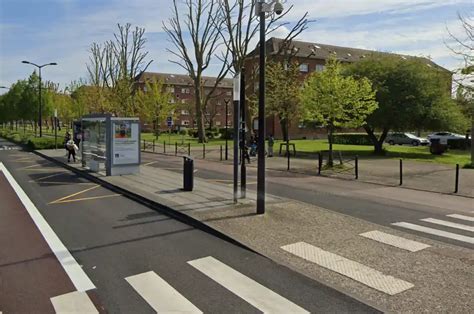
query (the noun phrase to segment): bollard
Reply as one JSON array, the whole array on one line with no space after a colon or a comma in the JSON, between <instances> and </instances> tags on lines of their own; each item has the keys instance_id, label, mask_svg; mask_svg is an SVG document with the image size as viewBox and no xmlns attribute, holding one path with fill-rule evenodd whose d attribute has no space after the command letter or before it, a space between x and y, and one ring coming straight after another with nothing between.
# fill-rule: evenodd
<instances>
[{"instance_id":1,"label":"bollard","mask_svg":"<svg viewBox=\"0 0 474 314\"><path fill-rule=\"evenodd\" d=\"M155 153L155 140L153 140L153 153Z\"/></svg>"},{"instance_id":2,"label":"bollard","mask_svg":"<svg viewBox=\"0 0 474 314\"><path fill-rule=\"evenodd\" d=\"M455 189L454 193L458 193L459 189L459 164L456 164L455 182Z\"/></svg>"},{"instance_id":3,"label":"bollard","mask_svg":"<svg viewBox=\"0 0 474 314\"><path fill-rule=\"evenodd\" d=\"M355 159L355 179L358 180L359 176L359 174L358 169L359 171L358 162L358 157L356 154Z\"/></svg>"},{"instance_id":4,"label":"bollard","mask_svg":"<svg viewBox=\"0 0 474 314\"><path fill-rule=\"evenodd\" d=\"M146 148L146 142L147 141L143 140L143 149L145 152Z\"/></svg>"},{"instance_id":5,"label":"bollard","mask_svg":"<svg viewBox=\"0 0 474 314\"><path fill-rule=\"evenodd\" d=\"M318 175L321 175L321 172L323 160L321 152L319 153L318 154Z\"/></svg>"},{"instance_id":6,"label":"bollard","mask_svg":"<svg viewBox=\"0 0 474 314\"><path fill-rule=\"evenodd\" d=\"M191 145L192 144L188 143L188 156L192 155L191 154Z\"/></svg>"},{"instance_id":7,"label":"bollard","mask_svg":"<svg viewBox=\"0 0 474 314\"><path fill-rule=\"evenodd\" d=\"M220 161L224 160L223 159L223 147L224 146L220 145Z\"/></svg>"},{"instance_id":8,"label":"bollard","mask_svg":"<svg viewBox=\"0 0 474 314\"><path fill-rule=\"evenodd\" d=\"M163 153L166 154L166 141L164 141L163 144Z\"/></svg>"},{"instance_id":9,"label":"bollard","mask_svg":"<svg viewBox=\"0 0 474 314\"><path fill-rule=\"evenodd\" d=\"M400 172L400 177L399 181L400 179L399 185L401 186L403 183L403 161L404 160L400 159L400 166L399 164L400 170L399 168Z\"/></svg>"},{"instance_id":10,"label":"bollard","mask_svg":"<svg viewBox=\"0 0 474 314\"><path fill-rule=\"evenodd\" d=\"M175 156L177 156L178 148L177 142L175 142Z\"/></svg>"},{"instance_id":11,"label":"bollard","mask_svg":"<svg viewBox=\"0 0 474 314\"><path fill-rule=\"evenodd\" d=\"M205 145L203 142L203 159L205 159L206 153L205 149Z\"/></svg>"}]
</instances>

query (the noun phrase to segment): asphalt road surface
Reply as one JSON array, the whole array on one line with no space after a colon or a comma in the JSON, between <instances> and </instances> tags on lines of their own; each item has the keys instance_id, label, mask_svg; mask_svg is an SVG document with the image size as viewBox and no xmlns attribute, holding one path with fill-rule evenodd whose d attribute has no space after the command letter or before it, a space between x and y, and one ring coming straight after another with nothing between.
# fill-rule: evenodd
<instances>
[{"instance_id":1,"label":"asphalt road surface","mask_svg":"<svg viewBox=\"0 0 474 314\"><path fill-rule=\"evenodd\" d=\"M359 191L376 191L385 187L366 183L324 178L299 174L267 170L266 191L271 194L308 203L378 224L387 226L440 241L469 248L474 248L472 235L474 206L474 199L459 197L459 201L472 204L469 220L447 217L448 214L465 214L461 212L457 212L443 209L443 205L433 204L429 198L432 193L414 191L406 189L397 189L401 193L420 194L420 198L426 197L425 202L413 202L391 195L391 198L379 197L383 195L374 194L352 193ZM213 180L217 183L228 184L232 183L232 166L228 164L206 161L197 158L195 162L196 176L208 180ZM142 153L142 163L176 172L181 172L182 158L158 154ZM400 228L391 224L398 222L406 222L433 229L432 234L404 228ZM256 192L256 168L247 168L248 189ZM434 225L425 221L419 220L429 218L436 219L445 223L451 223L460 224L463 229L455 228L438 224ZM471 243L461 241L445 236L444 232L455 233L454 238L458 235L469 237Z\"/></svg>"},{"instance_id":2,"label":"asphalt road surface","mask_svg":"<svg viewBox=\"0 0 474 314\"><path fill-rule=\"evenodd\" d=\"M5 168L0 173L0 313L22 313L27 312L52 313L59 308L65 308L80 299L81 306L91 305L100 312L117 313L146 313L187 310L191 312L220 313L258 313L279 309L285 313L303 311L320 312L373 312L373 309L351 298L254 253L170 218L88 181L33 154L21 151L0 151L0 161ZM81 295L81 286L87 292ZM16 187L12 180L19 182ZM31 204L24 200L31 199Z\"/></svg>"}]
</instances>

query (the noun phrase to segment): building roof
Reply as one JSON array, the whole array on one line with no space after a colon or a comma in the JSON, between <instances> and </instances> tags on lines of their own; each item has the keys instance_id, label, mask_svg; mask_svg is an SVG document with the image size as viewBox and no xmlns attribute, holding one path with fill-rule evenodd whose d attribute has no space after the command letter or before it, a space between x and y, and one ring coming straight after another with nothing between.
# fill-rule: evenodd
<instances>
[{"instance_id":1,"label":"building roof","mask_svg":"<svg viewBox=\"0 0 474 314\"><path fill-rule=\"evenodd\" d=\"M294 57L326 60L332 55L336 56L338 60L348 62L356 62L372 54L381 54L396 55L402 58L418 58L424 60L428 65L450 72L452 72L438 65L429 59L424 57L417 57L393 53L370 50L346 47L337 46L310 42L306 42L293 40L290 45L289 49L294 49L293 53ZM280 48L285 39L282 39L273 37L268 39L266 43L267 54L271 55L275 55L279 52L282 53ZM258 54L258 47L248 55L254 56Z\"/></svg>"},{"instance_id":2,"label":"building roof","mask_svg":"<svg viewBox=\"0 0 474 314\"><path fill-rule=\"evenodd\" d=\"M156 79L162 79L166 85L181 86L194 86L192 79L188 75L176 74L163 73L149 72L142 72L137 78L138 83L144 83L151 80ZM204 87L214 87L216 81L216 77L203 76ZM217 85L221 88L233 88L233 79L225 78Z\"/></svg>"}]
</instances>

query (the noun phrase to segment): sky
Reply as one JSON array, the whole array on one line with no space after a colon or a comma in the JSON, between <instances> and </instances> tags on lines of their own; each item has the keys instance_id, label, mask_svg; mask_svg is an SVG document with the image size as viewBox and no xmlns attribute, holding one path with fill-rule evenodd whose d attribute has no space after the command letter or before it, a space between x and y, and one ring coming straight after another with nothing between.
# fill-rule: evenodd
<instances>
[{"instance_id":1,"label":"sky","mask_svg":"<svg viewBox=\"0 0 474 314\"><path fill-rule=\"evenodd\" d=\"M93 42L103 42L112 38L118 23L126 23L145 28L147 41L146 48L149 52L149 60L154 60L148 70L156 72L183 73L182 68L168 61L174 57L165 49L172 47L161 25L171 17L170 0L0 0L0 86L9 86L18 80L28 77L33 70L32 66L20 63L23 59L39 64L57 61L58 65L44 68L42 74L44 79L58 83L63 88L72 81L87 77L86 65L89 55L88 49ZM295 5L286 18L290 25L296 21L307 11L312 22L307 30L299 36L301 40L326 44L353 47L428 57L443 67L454 70L462 66L462 62L446 47L446 43L455 46L446 30L463 39L463 32L457 14L474 17L474 0L286 0L286 6ZM277 37L286 35L287 28L282 28L271 35ZM207 75L212 75L216 67L211 67ZM1 88L0 93L7 91Z\"/></svg>"}]
</instances>

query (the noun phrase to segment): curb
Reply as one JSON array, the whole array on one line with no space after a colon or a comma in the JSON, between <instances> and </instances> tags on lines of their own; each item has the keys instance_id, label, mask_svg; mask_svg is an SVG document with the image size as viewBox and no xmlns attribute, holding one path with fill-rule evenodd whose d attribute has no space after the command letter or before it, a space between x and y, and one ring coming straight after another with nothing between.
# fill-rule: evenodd
<instances>
[{"instance_id":1,"label":"curb","mask_svg":"<svg viewBox=\"0 0 474 314\"><path fill-rule=\"evenodd\" d=\"M225 241L257 254L268 259L270 259L242 243L215 229L204 223L188 215L182 213L168 206L156 202L137 194L103 180L87 172L68 165L61 162L52 157L43 154L35 150L32 152L41 157L81 176L114 192L122 195L147 207L164 215L202 231L215 236Z\"/></svg>"}]
</instances>

